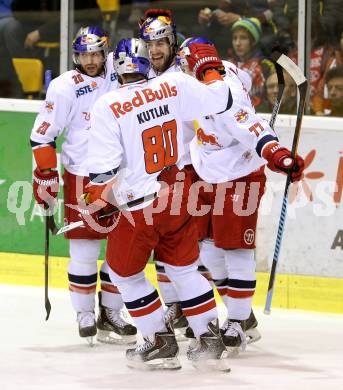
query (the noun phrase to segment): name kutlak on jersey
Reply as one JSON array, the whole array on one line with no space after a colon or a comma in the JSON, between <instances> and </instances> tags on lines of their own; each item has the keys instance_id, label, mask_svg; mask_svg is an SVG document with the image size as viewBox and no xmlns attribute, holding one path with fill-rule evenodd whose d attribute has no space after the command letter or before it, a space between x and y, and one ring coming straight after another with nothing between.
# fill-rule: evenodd
<instances>
[{"instance_id":1,"label":"name kutlak on jersey","mask_svg":"<svg viewBox=\"0 0 343 390\"><path fill-rule=\"evenodd\" d=\"M171 86L166 82L160 84L160 89L156 90L149 88L142 89L141 91L135 91L134 96L131 101L121 102L116 102L110 105L110 107L117 118L124 115L129 112L132 111L133 107L139 107L148 103L154 102L154 101L177 96L177 91L176 86ZM169 114L169 109L167 104L158 106L137 114L137 118L140 125L141 124L152 119L158 118L158 117Z\"/></svg>"}]
</instances>

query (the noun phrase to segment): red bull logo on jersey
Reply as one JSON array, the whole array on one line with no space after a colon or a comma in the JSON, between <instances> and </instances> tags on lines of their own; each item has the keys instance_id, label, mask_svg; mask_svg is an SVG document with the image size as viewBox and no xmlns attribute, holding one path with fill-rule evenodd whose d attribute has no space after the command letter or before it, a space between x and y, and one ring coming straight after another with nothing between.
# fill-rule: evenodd
<instances>
[{"instance_id":1,"label":"red bull logo on jersey","mask_svg":"<svg viewBox=\"0 0 343 390\"><path fill-rule=\"evenodd\" d=\"M217 137L213 134L206 134L202 128L198 128L196 131L197 138L199 143L200 143L203 145L213 145L218 147L221 148L223 147L218 141Z\"/></svg>"},{"instance_id":2,"label":"red bull logo on jersey","mask_svg":"<svg viewBox=\"0 0 343 390\"><path fill-rule=\"evenodd\" d=\"M131 101L119 102L115 102L110 105L110 107L114 114L116 118L118 118L133 110L135 108L145 105L145 104L154 102L159 103L161 100L172 97L177 96L177 91L176 86L171 86L166 82L160 83L160 88L156 90L149 88L145 88L140 91L135 91L135 92Z\"/></svg>"},{"instance_id":3,"label":"red bull logo on jersey","mask_svg":"<svg viewBox=\"0 0 343 390\"><path fill-rule=\"evenodd\" d=\"M45 101L45 108L48 113L51 113L53 111L54 107L54 102L50 101Z\"/></svg>"},{"instance_id":4,"label":"red bull logo on jersey","mask_svg":"<svg viewBox=\"0 0 343 390\"><path fill-rule=\"evenodd\" d=\"M245 123L248 119L249 115L248 114L245 110L242 109L240 110L234 114L236 121L240 123Z\"/></svg>"}]
</instances>

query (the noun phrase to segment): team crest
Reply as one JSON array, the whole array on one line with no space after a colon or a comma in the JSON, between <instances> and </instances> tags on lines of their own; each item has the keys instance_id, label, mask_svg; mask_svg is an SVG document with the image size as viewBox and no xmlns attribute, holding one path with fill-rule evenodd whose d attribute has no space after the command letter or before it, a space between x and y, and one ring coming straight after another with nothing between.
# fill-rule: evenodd
<instances>
[{"instance_id":1,"label":"team crest","mask_svg":"<svg viewBox=\"0 0 343 390\"><path fill-rule=\"evenodd\" d=\"M90 85L92 88L92 89L96 89L98 86L96 82L94 81L92 81Z\"/></svg>"},{"instance_id":2,"label":"team crest","mask_svg":"<svg viewBox=\"0 0 343 390\"><path fill-rule=\"evenodd\" d=\"M247 120L249 116L247 112L242 109L237 112L236 112L234 116L235 116L237 122L241 123L245 123Z\"/></svg>"},{"instance_id":3,"label":"team crest","mask_svg":"<svg viewBox=\"0 0 343 390\"><path fill-rule=\"evenodd\" d=\"M134 193L132 192L127 192L126 195L128 201L132 201L134 198Z\"/></svg>"},{"instance_id":4,"label":"team crest","mask_svg":"<svg viewBox=\"0 0 343 390\"><path fill-rule=\"evenodd\" d=\"M49 114L50 113L53 111L54 107L54 102L50 101L45 101L45 108Z\"/></svg>"}]
</instances>

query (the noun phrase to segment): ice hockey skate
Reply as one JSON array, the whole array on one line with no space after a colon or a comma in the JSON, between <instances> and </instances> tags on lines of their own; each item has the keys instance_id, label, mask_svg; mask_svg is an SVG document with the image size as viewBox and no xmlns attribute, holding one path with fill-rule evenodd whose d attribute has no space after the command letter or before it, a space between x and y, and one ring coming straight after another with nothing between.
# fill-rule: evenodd
<instances>
[{"instance_id":1,"label":"ice hockey skate","mask_svg":"<svg viewBox=\"0 0 343 390\"><path fill-rule=\"evenodd\" d=\"M256 342L261 339L261 335L257 328L258 324L258 322L252 310L249 317L246 321L246 334L247 344L250 344Z\"/></svg>"},{"instance_id":2,"label":"ice hockey skate","mask_svg":"<svg viewBox=\"0 0 343 390\"><path fill-rule=\"evenodd\" d=\"M77 315L77 321L79 325L79 333L80 337L85 338L91 347L94 345L93 341L93 337L96 335L97 331L94 312L86 311L88 312L79 312Z\"/></svg>"},{"instance_id":3,"label":"ice hockey skate","mask_svg":"<svg viewBox=\"0 0 343 390\"><path fill-rule=\"evenodd\" d=\"M120 312L112 309L104 307L101 302L101 292L99 292L99 313L96 324L98 330L97 337L97 341L104 343L113 344L117 344L121 345L126 344L132 344L136 342L136 337L137 331L136 327L125 321Z\"/></svg>"},{"instance_id":4,"label":"ice hockey skate","mask_svg":"<svg viewBox=\"0 0 343 390\"><path fill-rule=\"evenodd\" d=\"M158 332L153 336L144 338L142 343L137 344L135 348L129 349L126 352L127 363L128 367L143 370L171 370L180 369L181 365L177 357L179 350L175 336L172 330L170 328L165 332Z\"/></svg>"},{"instance_id":5,"label":"ice hockey skate","mask_svg":"<svg viewBox=\"0 0 343 390\"><path fill-rule=\"evenodd\" d=\"M179 341L185 341L187 340L187 336L185 335L188 324L187 318L184 316L181 308L181 304L178 302L167 305L166 313L165 314L165 322L167 323L171 323L174 329L175 336L178 342Z\"/></svg>"},{"instance_id":6,"label":"ice hockey skate","mask_svg":"<svg viewBox=\"0 0 343 390\"><path fill-rule=\"evenodd\" d=\"M238 355L240 350L245 351L247 343L245 333L245 321L233 320L226 320L222 328L221 327L222 338L228 352L229 352L230 356L234 356Z\"/></svg>"},{"instance_id":7,"label":"ice hockey skate","mask_svg":"<svg viewBox=\"0 0 343 390\"><path fill-rule=\"evenodd\" d=\"M200 336L192 340L187 352L187 357L191 362L195 368L203 370L214 370L230 372L229 361L229 355L222 340L218 323L218 319L208 324L208 331Z\"/></svg>"}]
</instances>

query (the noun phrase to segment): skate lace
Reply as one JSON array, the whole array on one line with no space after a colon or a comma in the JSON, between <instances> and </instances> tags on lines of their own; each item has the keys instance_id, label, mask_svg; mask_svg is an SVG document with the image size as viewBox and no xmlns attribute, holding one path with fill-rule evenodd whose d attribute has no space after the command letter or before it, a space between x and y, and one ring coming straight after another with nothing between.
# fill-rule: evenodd
<instances>
[{"instance_id":1,"label":"skate lace","mask_svg":"<svg viewBox=\"0 0 343 390\"><path fill-rule=\"evenodd\" d=\"M77 316L77 320L82 328L89 327L93 326L95 323L95 314L92 312L79 312Z\"/></svg>"},{"instance_id":2,"label":"skate lace","mask_svg":"<svg viewBox=\"0 0 343 390\"><path fill-rule=\"evenodd\" d=\"M176 319L177 311L177 306L174 304L173 304L167 308L165 312L164 317L165 322L169 322L175 319Z\"/></svg>"},{"instance_id":3,"label":"skate lace","mask_svg":"<svg viewBox=\"0 0 343 390\"><path fill-rule=\"evenodd\" d=\"M105 309L107 317L115 324L119 327L123 328L128 324L125 320L121 318L120 314L120 310L119 312L112 309L107 308Z\"/></svg>"},{"instance_id":4,"label":"skate lace","mask_svg":"<svg viewBox=\"0 0 343 390\"><path fill-rule=\"evenodd\" d=\"M146 337L145 339L144 337L144 342L141 343L136 345L136 349L135 347L136 352L144 352L148 350L153 346L153 342L148 338L150 337Z\"/></svg>"},{"instance_id":5,"label":"skate lace","mask_svg":"<svg viewBox=\"0 0 343 390\"><path fill-rule=\"evenodd\" d=\"M237 337L239 334L241 341L241 348L243 352L246 348L247 342L245 334L243 331L241 326L240 323L227 321L225 335L228 336Z\"/></svg>"}]
</instances>

